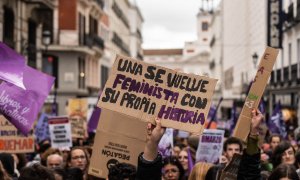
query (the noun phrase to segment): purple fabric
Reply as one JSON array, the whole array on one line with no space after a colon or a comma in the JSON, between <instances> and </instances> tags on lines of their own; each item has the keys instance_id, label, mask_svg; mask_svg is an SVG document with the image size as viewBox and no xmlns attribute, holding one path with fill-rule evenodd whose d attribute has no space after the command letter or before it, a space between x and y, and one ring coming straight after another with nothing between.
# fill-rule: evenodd
<instances>
[{"instance_id":1,"label":"purple fabric","mask_svg":"<svg viewBox=\"0 0 300 180\"><path fill-rule=\"evenodd\" d=\"M25 89L25 87L23 81L23 76L25 64L25 58L18 54L3 43L0 42L0 79L13 84L23 89Z\"/></svg>"},{"instance_id":2,"label":"purple fabric","mask_svg":"<svg viewBox=\"0 0 300 180\"><path fill-rule=\"evenodd\" d=\"M259 107L258 108L261 113L264 114L266 113L266 108L265 103L263 99L261 99L259 105Z\"/></svg>"},{"instance_id":3,"label":"purple fabric","mask_svg":"<svg viewBox=\"0 0 300 180\"><path fill-rule=\"evenodd\" d=\"M230 129L229 130L231 135L233 133L235 126L237 122L238 118L236 110L236 106L234 103L233 106L231 110L231 117L229 121L230 125Z\"/></svg>"},{"instance_id":4,"label":"purple fabric","mask_svg":"<svg viewBox=\"0 0 300 180\"><path fill-rule=\"evenodd\" d=\"M207 129L210 129L210 127L213 121L216 121L216 118L217 112L222 101L223 101L223 97L222 96L219 100L218 104L217 105L214 109L213 108L212 110L213 106L211 106L210 111L211 111L213 112L208 112L210 113L207 115L212 117L208 117L209 122L207 126ZM211 113L211 115L209 114Z\"/></svg>"},{"instance_id":5,"label":"purple fabric","mask_svg":"<svg viewBox=\"0 0 300 180\"><path fill-rule=\"evenodd\" d=\"M20 88L12 84L7 82L3 82L0 86L0 112L26 136L30 130L43 104L49 93L54 82L54 77L47 75L25 65L24 72L24 83L26 90Z\"/></svg>"},{"instance_id":6,"label":"purple fabric","mask_svg":"<svg viewBox=\"0 0 300 180\"><path fill-rule=\"evenodd\" d=\"M190 174L194 166L194 164L190 150L189 146L187 149L188 157L188 168Z\"/></svg>"},{"instance_id":7,"label":"purple fabric","mask_svg":"<svg viewBox=\"0 0 300 180\"><path fill-rule=\"evenodd\" d=\"M95 132L98 125L99 120L100 118L101 112L101 108L100 108L96 106L95 106L92 114L88 124L88 130L89 134L91 132Z\"/></svg>"},{"instance_id":8,"label":"purple fabric","mask_svg":"<svg viewBox=\"0 0 300 180\"><path fill-rule=\"evenodd\" d=\"M287 137L286 126L284 120L282 118L282 111L281 104L279 101L276 105L271 117L270 118L269 123L268 121L268 126L269 130L273 133L279 134L283 137L285 138Z\"/></svg>"},{"instance_id":9,"label":"purple fabric","mask_svg":"<svg viewBox=\"0 0 300 180\"><path fill-rule=\"evenodd\" d=\"M44 113L42 113L35 128L35 135L38 142L38 143L46 139L50 139L49 127L48 122L48 115Z\"/></svg>"}]
</instances>

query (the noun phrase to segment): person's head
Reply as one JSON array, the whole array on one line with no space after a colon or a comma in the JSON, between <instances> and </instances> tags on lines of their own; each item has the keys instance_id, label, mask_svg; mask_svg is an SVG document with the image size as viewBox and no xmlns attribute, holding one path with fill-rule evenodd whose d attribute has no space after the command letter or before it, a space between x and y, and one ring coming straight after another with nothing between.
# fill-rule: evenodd
<instances>
[{"instance_id":1,"label":"person's head","mask_svg":"<svg viewBox=\"0 0 300 180\"><path fill-rule=\"evenodd\" d=\"M73 148L72 148L68 156L67 161L67 167L77 167L84 171L86 170L89 163L89 156L85 149L84 149L80 147L75 147Z\"/></svg>"},{"instance_id":2,"label":"person's head","mask_svg":"<svg viewBox=\"0 0 300 180\"><path fill-rule=\"evenodd\" d=\"M296 171L296 169L293 165L287 164L281 164L275 169L273 171L269 177L270 180L299 180L299 177Z\"/></svg>"},{"instance_id":3,"label":"person's head","mask_svg":"<svg viewBox=\"0 0 300 180\"><path fill-rule=\"evenodd\" d=\"M62 180L66 179L66 174L65 170L61 167L57 167L53 169L54 173L53 171L55 178L55 180Z\"/></svg>"},{"instance_id":4,"label":"person's head","mask_svg":"<svg viewBox=\"0 0 300 180\"><path fill-rule=\"evenodd\" d=\"M84 177L84 173L80 168L76 167L71 167L67 169L66 172L66 180L81 180L85 179L82 177Z\"/></svg>"},{"instance_id":5,"label":"person's head","mask_svg":"<svg viewBox=\"0 0 300 180\"><path fill-rule=\"evenodd\" d=\"M209 169L209 168L213 166L213 164L200 162L196 164L195 165L192 170L189 176L188 180L201 180L205 179L207 173Z\"/></svg>"},{"instance_id":6,"label":"person's head","mask_svg":"<svg viewBox=\"0 0 300 180\"><path fill-rule=\"evenodd\" d=\"M20 176L18 180L55 180L55 178L53 174L53 171L48 169L45 167L37 163L36 163L31 166L25 167L20 171Z\"/></svg>"},{"instance_id":7,"label":"person's head","mask_svg":"<svg viewBox=\"0 0 300 180\"><path fill-rule=\"evenodd\" d=\"M14 159L12 155L8 153L0 153L0 160L3 166L3 167L10 176L14 176Z\"/></svg>"},{"instance_id":8,"label":"person's head","mask_svg":"<svg viewBox=\"0 0 300 180\"><path fill-rule=\"evenodd\" d=\"M179 145L174 145L174 147L172 149L172 156L178 157L181 150L181 149Z\"/></svg>"},{"instance_id":9,"label":"person's head","mask_svg":"<svg viewBox=\"0 0 300 180\"><path fill-rule=\"evenodd\" d=\"M0 180L11 180L11 178L6 171L3 166L0 160Z\"/></svg>"},{"instance_id":10,"label":"person's head","mask_svg":"<svg viewBox=\"0 0 300 180\"><path fill-rule=\"evenodd\" d=\"M47 161L46 163L48 168L52 169L58 167L62 167L63 165L63 157L57 154L52 154L47 157Z\"/></svg>"},{"instance_id":11,"label":"person's head","mask_svg":"<svg viewBox=\"0 0 300 180\"><path fill-rule=\"evenodd\" d=\"M184 148L184 149L180 151L178 158L182 166L185 171L188 170L188 153L186 148Z\"/></svg>"},{"instance_id":12,"label":"person's head","mask_svg":"<svg viewBox=\"0 0 300 180\"><path fill-rule=\"evenodd\" d=\"M130 164L126 163L118 163L118 164L111 166L109 169L108 179L111 180L122 180L120 179L134 180L136 176L136 167Z\"/></svg>"},{"instance_id":13,"label":"person's head","mask_svg":"<svg viewBox=\"0 0 300 180\"><path fill-rule=\"evenodd\" d=\"M295 151L290 143L286 141L282 141L275 149L272 156L272 162L274 167L276 168L279 164L283 163L284 164L294 164L295 162Z\"/></svg>"},{"instance_id":14,"label":"person's head","mask_svg":"<svg viewBox=\"0 0 300 180\"><path fill-rule=\"evenodd\" d=\"M269 140L270 146L272 151L276 150L275 149L281 141L281 136L278 134L274 134L270 136Z\"/></svg>"},{"instance_id":15,"label":"person's head","mask_svg":"<svg viewBox=\"0 0 300 180\"><path fill-rule=\"evenodd\" d=\"M243 149L243 145L241 140L237 138L233 137L229 137L224 143L223 149L225 157L229 160L227 161L231 161L232 158L235 153L241 154Z\"/></svg>"},{"instance_id":16,"label":"person's head","mask_svg":"<svg viewBox=\"0 0 300 180\"><path fill-rule=\"evenodd\" d=\"M165 180L181 180L183 178L184 174L184 170L179 160L175 157L171 157L173 156L164 158L163 163L162 173Z\"/></svg>"},{"instance_id":17,"label":"person's head","mask_svg":"<svg viewBox=\"0 0 300 180\"><path fill-rule=\"evenodd\" d=\"M18 153L16 154L12 154L13 157L17 168L19 171L24 167L25 167L27 162L26 155L27 154L22 153Z\"/></svg>"}]
</instances>

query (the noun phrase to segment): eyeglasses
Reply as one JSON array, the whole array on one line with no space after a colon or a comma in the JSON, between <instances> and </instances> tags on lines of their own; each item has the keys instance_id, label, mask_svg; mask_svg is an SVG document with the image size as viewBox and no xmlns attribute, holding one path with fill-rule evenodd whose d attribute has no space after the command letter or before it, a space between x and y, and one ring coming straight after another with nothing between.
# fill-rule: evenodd
<instances>
[{"instance_id":1,"label":"eyeglasses","mask_svg":"<svg viewBox=\"0 0 300 180\"><path fill-rule=\"evenodd\" d=\"M79 160L80 159L85 160L87 158L84 156L75 156L71 158L74 160Z\"/></svg>"}]
</instances>

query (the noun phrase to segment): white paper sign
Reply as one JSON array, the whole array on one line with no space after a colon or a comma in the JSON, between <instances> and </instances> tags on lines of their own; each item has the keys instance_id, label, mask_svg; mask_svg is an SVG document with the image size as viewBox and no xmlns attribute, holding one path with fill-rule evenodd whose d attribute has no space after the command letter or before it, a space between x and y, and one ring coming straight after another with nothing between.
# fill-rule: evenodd
<instances>
[{"instance_id":1,"label":"white paper sign","mask_svg":"<svg viewBox=\"0 0 300 180\"><path fill-rule=\"evenodd\" d=\"M72 141L71 128L70 123L68 117L50 117L48 120L49 125L49 129L51 141L51 147L55 148L72 147Z\"/></svg>"},{"instance_id":2,"label":"white paper sign","mask_svg":"<svg viewBox=\"0 0 300 180\"><path fill-rule=\"evenodd\" d=\"M199 139L199 142L196 155L196 161L199 162L216 163L219 161L219 157L221 156L223 148L224 132L224 130L209 129L205 129L202 135Z\"/></svg>"},{"instance_id":3,"label":"white paper sign","mask_svg":"<svg viewBox=\"0 0 300 180\"><path fill-rule=\"evenodd\" d=\"M159 143L159 150L162 156L164 157L171 156L172 151L173 147L173 129L171 128L166 128L166 130L164 134Z\"/></svg>"}]
</instances>

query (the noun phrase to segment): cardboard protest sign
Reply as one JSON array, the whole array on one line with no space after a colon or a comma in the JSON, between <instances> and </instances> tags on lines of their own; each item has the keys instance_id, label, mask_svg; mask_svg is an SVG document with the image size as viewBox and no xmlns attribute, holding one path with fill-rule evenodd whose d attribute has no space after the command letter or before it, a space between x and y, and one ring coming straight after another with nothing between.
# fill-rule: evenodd
<instances>
[{"instance_id":1,"label":"cardboard protest sign","mask_svg":"<svg viewBox=\"0 0 300 180\"><path fill-rule=\"evenodd\" d=\"M224 134L224 130L209 129L205 129L202 135L200 136L199 141L199 142L196 154L196 161L199 162L204 162L216 164L219 160L219 158L222 154L223 148Z\"/></svg>"},{"instance_id":2,"label":"cardboard protest sign","mask_svg":"<svg viewBox=\"0 0 300 180\"><path fill-rule=\"evenodd\" d=\"M68 117L50 117L48 121L49 125L49 129L51 140L51 147L55 148L72 147L72 143L71 128L70 123Z\"/></svg>"},{"instance_id":3,"label":"cardboard protest sign","mask_svg":"<svg viewBox=\"0 0 300 180\"><path fill-rule=\"evenodd\" d=\"M203 76L199 76L191 74L186 74L162 67L149 64L126 57L117 55L110 75L99 101L98 106L128 115L140 120L153 122L156 116L162 119L162 126L183 130L195 133L201 132L209 111L214 90L217 80Z\"/></svg>"},{"instance_id":4,"label":"cardboard protest sign","mask_svg":"<svg viewBox=\"0 0 300 180\"><path fill-rule=\"evenodd\" d=\"M262 56L256 75L252 83L250 90L246 99L242 110L235 128L234 131L233 136L243 140L243 141L247 141L247 138L250 131L251 117L251 112L253 108L257 109L259 105L261 97L262 97L274 64L278 54L279 50L269 47L267 47L263 55Z\"/></svg>"},{"instance_id":5,"label":"cardboard protest sign","mask_svg":"<svg viewBox=\"0 0 300 180\"><path fill-rule=\"evenodd\" d=\"M0 137L1 135L0 142L0 152L15 153L27 153L34 152L34 138L31 133L26 137L22 135L20 131L12 124L2 115L0 115Z\"/></svg>"},{"instance_id":6,"label":"cardboard protest sign","mask_svg":"<svg viewBox=\"0 0 300 180\"><path fill-rule=\"evenodd\" d=\"M106 178L108 174L108 169L110 166L120 162L125 162L137 166L138 155L144 150L146 137L146 129L147 123L133 118L129 116L125 115L109 110L102 108L100 120L101 123L99 123L96 134L93 149L93 153L91 159L88 173L97 177Z\"/></svg>"},{"instance_id":7,"label":"cardboard protest sign","mask_svg":"<svg viewBox=\"0 0 300 180\"><path fill-rule=\"evenodd\" d=\"M50 138L48 122L48 115L44 113L42 113L40 117L34 130L34 131L36 138L37 141L40 142L46 139L49 139Z\"/></svg>"},{"instance_id":8,"label":"cardboard protest sign","mask_svg":"<svg viewBox=\"0 0 300 180\"><path fill-rule=\"evenodd\" d=\"M234 154L234 155L231 161L230 162L223 170L220 177L220 180L237 180L238 169L239 169L240 164L242 156L243 155L238 154Z\"/></svg>"},{"instance_id":9,"label":"cardboard protest sign","mask_svg":"<svg viewBox=\"0 0 300 180\"><path fill-rule=\"evenodd\" d=\"M72 135L73 138L83 138L87 137L87 113L88 105L87 100L88 99L84 98L76 99L69 99L68 101L68 105L67 110L68 108L68 114L71 125Z\"/></svg>"}]
</instances>

